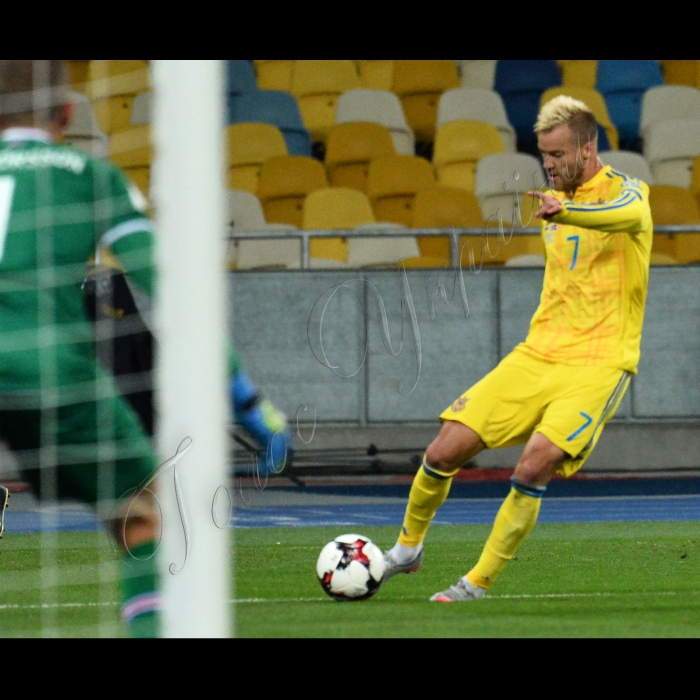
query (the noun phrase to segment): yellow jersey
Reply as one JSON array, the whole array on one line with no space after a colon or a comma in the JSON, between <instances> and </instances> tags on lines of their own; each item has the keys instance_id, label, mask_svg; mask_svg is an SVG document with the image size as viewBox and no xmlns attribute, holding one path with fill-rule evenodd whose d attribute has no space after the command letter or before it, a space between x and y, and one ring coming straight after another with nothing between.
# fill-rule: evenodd
<instances>
[{"instance_id":1,"label":"yellow jersey","mask_svg":"<svg viewBox=\"0 0 700 700\"><path fill-rule=\"evenodd\" d=\"M649 187L641 181L606 167L588 182L578 188L572 201L566 200L561 192L549 192L562 201L563 211L541 224L546 256L546 267L540 305L533 318L527 340L518 347L532 355L548 361L572 365L613 367L636 373L640 357L640 348L653 236L653 225L649 202Z\"/></svg>"}]
</instances>

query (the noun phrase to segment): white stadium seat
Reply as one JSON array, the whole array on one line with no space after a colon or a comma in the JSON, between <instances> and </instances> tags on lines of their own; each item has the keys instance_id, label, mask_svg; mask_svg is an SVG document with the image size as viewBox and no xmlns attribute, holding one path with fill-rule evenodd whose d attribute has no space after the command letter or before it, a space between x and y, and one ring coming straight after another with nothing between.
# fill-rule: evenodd
<instances>
[{"instance_id":1,"label":"white stadium seat","mask_svg":"<svg viewBox=\"0 0 700 700\"><path fill-rule=\"evenodd\" d=\"M336 123L363 122L377 123L387 127L391 133L397 154L404 155L415 155L415 138L413 132L406 119L402 104L397 95L388 91L373 89L355 89L344 93L339 97L336 116Z\"/></svg>"},{"instance_id":2,"label":"white stadium seat","mask_svg":"<svg viewBox=\"0 0 700 700\"><path fill-rule=\"evenodd\" d=\"M508 119L504 103L499 94L492 90L464 87L447 90L441 97L438 108L437 127L449 122L466 120L473 121L482 121L492 124L497 127L507 153L514 153L517 149L517 140L515 131Z\"/></svg>"},{"instance_id":3,"label":"white stadium seat","mask_svg":"<svg viewBox=\"0 0 700 700\"><path fill-rule=\"evenodd\" d=\"M599 156L604 165L609 165L619 172L641 180L647 184L652 185L656 184L649 164L643 156L635 152L625 151L607 151L599 153Z\"/></svg>"},{"instance_id":4,"label":"white stadium seat","mask_svg":"<svg viewBox=\"0 0 700 700\"><path fill-rule=\"evenodd\" d=\"M700 119L695 120L687 119L675 119L660 122L650 125L644 143L644 155L649 163L657 185L671 185L687 189L691 187L693 162L696 156L700 154Z\"/></svg>"}]
</instances>

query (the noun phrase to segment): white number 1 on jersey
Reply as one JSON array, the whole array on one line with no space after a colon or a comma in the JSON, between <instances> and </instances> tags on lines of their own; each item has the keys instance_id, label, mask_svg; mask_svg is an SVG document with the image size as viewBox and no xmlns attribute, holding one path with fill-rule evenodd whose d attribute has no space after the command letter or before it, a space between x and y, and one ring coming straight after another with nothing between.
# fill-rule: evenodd
<instances>
[{"instance_id":1,"label":"white number 1 on jersey","mask_svg":"<svg viewBox=\"0 0 700 700\"><path fill-rule=\"evenodd\" d=\"M5 246L9 224L15 187L16 182L14 177L5 176L0 178L0 262L2 261L5 250Z\"/></svg>"}]
</instances>

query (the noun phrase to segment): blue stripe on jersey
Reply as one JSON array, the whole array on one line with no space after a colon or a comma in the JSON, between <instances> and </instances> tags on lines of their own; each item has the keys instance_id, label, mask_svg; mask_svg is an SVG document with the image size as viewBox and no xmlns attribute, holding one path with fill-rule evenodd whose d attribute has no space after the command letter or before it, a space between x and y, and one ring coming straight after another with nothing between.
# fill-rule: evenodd
<instances>
[{"instance_id":1,"label":"blue stripe on jersey","mask_svg":"<svg viewBox=\"0 0 700 700\"><path fill-rule=\"evenodd\" d=\"M626 182L635 184L637 183L641 184L641 180L616 170L612 168L612 172L616 175L623 178Z\"/></svg>"},{"instance_id":2,"label":"blue stripe on jersey","mask_svg":"<svg viewBox=\"0 0 700 700\"><path fill-rule=\"evenodd\" d=\"M598 205L598 204L586 205L566 206L568 212L601 212L610 211L626 207L633 202L635 193L629 193L621 199L617 200L609 206Z\"/></svg>"}]
</instances>

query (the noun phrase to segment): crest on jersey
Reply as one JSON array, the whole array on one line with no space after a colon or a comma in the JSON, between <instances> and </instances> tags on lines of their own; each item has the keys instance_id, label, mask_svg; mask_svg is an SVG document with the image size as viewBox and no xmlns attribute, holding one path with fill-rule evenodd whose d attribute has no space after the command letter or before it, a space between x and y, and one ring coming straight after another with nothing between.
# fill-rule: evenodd
<instances>
[{"instance_id":1,"label":"crest on jersey","mask_svg":"<svg viewBox=\"0 0 700 700\"><path fill-rule=\"evenodd\" d=\"M469 399L466 397L461 397L452 405L451 410L456 413L461 412L465 407Z\"/></svg>"}]
</instances>

